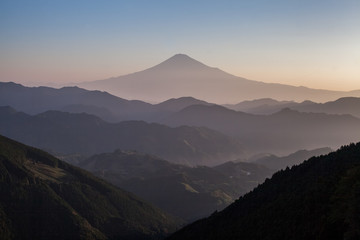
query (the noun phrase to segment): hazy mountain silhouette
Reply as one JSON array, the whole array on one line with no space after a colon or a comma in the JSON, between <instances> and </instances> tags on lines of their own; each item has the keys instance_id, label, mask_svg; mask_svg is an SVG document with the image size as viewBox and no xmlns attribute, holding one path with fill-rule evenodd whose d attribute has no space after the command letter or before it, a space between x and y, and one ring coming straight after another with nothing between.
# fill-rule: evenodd
<instances>
[{"instance_id":1,"label":"hazy mountain silhouette","mask_svg":"<svg viewBox=\"0 0 360 240\"><path fill-rule=\"evenodd\" d=\"M161 239L176 229L182 222L159 209L152 206L134 195L117 188L95 177L88 172L72 166L59 160L45 152L24 145L4 137L0 136L0 239L106 239Z\"/></svg>"},{"instance_id":2,"label":"hazy mountain silhouette","mask_svg":"<svg viewBox=\"0 0 360 240\"><path fill-rule=\"evenodd\" d=\"M27 87L17 84L11 82L5 83L0 82L0 106L11 106L20 111L30 114L36 114L50 110L56 110L75 113L86 113L98 116L104 120L112 122L117 122L125 120L135 120L158 121L170 113L178 111L190 105L199 104L209 105L211 104L191 97L183 97L176 99L173 98L158 104L151 104L140 101L131 101L114 96L105 92L95 91L90 91L76 87L66 87L59 89L44 87Z\"/></svg>"},{"instance_id":3,"label":"hazy mountain silhouette","mask_svg":"<svg viewBox=\"0 0 360 240\"><path fill-rule=\"evenodd\" d=\"M267 167L267 168L276 170L284 169L287 167L291 167L295 165L297 165L303 162L304 160L314 156L318 156L327 154L332 151L331 148L318 148L320 149L308 150L300 150L287 156L280 157L275 155L271 155L263 157L261 157L255 161L253 161L257 163Z\"/></svg>"},{"instance_id":4,"label":"hazy mountain silhouette","mask_svg":"<svg viewBox=\"0 0 360 240\"><path fill-rule=\"evenodd\" d=\"M154 105L157 110L176 112L181 110L189 106L194 105L213 105L213 104L191 97L182 97L180 98L174 98L170 99L158 104Z\"/></svg>"},{"instance_id":5,"label":"hazy mountain silhouette","mask_svg":"<svg viewBox=\"0 0 360 240\"><path fill-rule=\"evenodd\" d=\"M297 87L281 84L265 83L234 76L216 68L209 67L199 62L184 54L178 54L157 65L148 69L138 72L118 77L98 81L79 83L78 86L88 89L102 90L121 97L129 99L136 99L159 102L176 97L190 96L210 102L221 104L238 102L249 99L268 98L299 101L310 100L323 102L346 96L360 96L360 91L345 92L314 89L303 87Z\"/></svg>"},{"instance_id":6,"label":"hazy mountain silhouette","mask_svg":"<svg viewBox=\"0 0 360 240\"><path fill-rule=\"evenodd\" d=\"M190 239L202 240L225 239L229 240L236 239L252 240L313 239L325 240L330 239L360 239L360 219L359 215L360 189L360 143L344 147L339 150L326 156L314 157L300 165L274 174L272 178L241 198L221 212L215 213L206 219L200 220L186 227L167 239L180 239Z\"/></svg>"},{"instance_id":7,"label":"hazy mountain silhouette","mask_svg":"<svg viewBox=\"0 0 360 240\"><path fill-rule=\"evenodd\" d=\"M106 121L113 122L117 122L123 119L127 119L127 116L122 116L118 114L116 114L112 112L108 109L104 107L95 106L91 105L77 104L70 104L72 105L67 105L58 110L63 112L76 113L86 113L88 114L97 116ZM57 109L52 109L50 108L45 111L51 110L55 110Z\"/></svg>"},{"instance_id":8,"label":"hazy mountain silhouette","mask_svg":"<svg viewBox=\"0 0 360 240\"><path fill-rule=\"evenodd\" d=\"M90 114L95 115L107 121L113 122L117 122L125 120L141 120L158 122L167 117L172 113L179 111L192 105L213 105L213 104L191 97L183 97L170 99L158 104L151 104L139 101L131 101L114 96L105 92L91 91L74 87L67 87L59 89L44 87L25 87L19 84L10 83L0 83L0 105L5 106L11 106L26 113L33 114L40 113L49 110L58 110L67 112L78 113L84 112ZM347 97L330 102L320 104L309 101L298 103L291 101L279 101L272 99L259 99L251 101L246 101L232 105L224 105L228 108L249 113L260 114L272 114L279 111L284 108L289 108L306 112L321 112L335 114L350 114L360 117L360 98Z\"/></svg>"},{"instance_id":9,"label":"hazy mountain silhouette","mask_svg":"<svg viewBox=\"0 0 360 240\"><path fill-rule=\"evenodd\" d=\"M234 105L228 104L224 106L233 110L256 114L272 114L279 111L284 108L289 108L300 111L305 112L313 112L333 114L350 114L356 117L360 117L360 98L352 97L346 97L335 100L323 103L317 103L310 101L305 101L300 103L289 101L277 101L273 99L259 99L251 101L245 101Z\"/></svg>"},{"instance_id":10,"label":"hazy mountain silhouette","mask_svg":"<svg viewBox=\"0 0 360 240\"><path fill-rule=\"evenodd\" d=\"M106 122L97 117L83 113L81 114L74 114L55 111L49 111L33 116L18 112L9 107L0 107L0 132L4 135L33 146L48 150L57 153L69 154L78 153L88 155L99 153L114 151L116 149L135 150L164 157L169 161L192 165L215 165L233 159L244 156L243 148L239 141L218 132L206 128L190 127L185 126L174 128L154 123L150 124L140 121L126 121L114 124Z\"/></svg>"},{"instance_id":11,"label":"hazy mountain silhouette","mask_svg":"<svg viewBox=\"0 0 360 240\"><path fill-rule=\"evenodd\" d=\"M359 118L360 118L360 98L352 97L346 97L338 99L337 100L324 103L315 103L299 104L292 107L293 109L304 112L320 112L332 114L350 114Z\"/></svg>"},{"instance_id":12,"label":"hazy mountain silhouette","mask_svg":"<svg viewBox=\"0 0 360 240\"><path fill-rule=\"evenodd\" d=\"M299 104L299 103L292 101L279 101L269 98L261 98L263 99L259 99L248 101L244 101L237 104L225 104L224 106L228 108L236 111L240 111L248 113L257 114L272 114L279 111L284 108L290 108L294 106Z\"/></svg>"},{"instance_id":13,"label":"hazy mountain silhouette","mask_svg":"<svg viewBox=\"0 0 360 240\"><path fill-rule=\"evenodd\" d=\"M96 113L102 115L105 119L110 116L110 120L117 119L127 119L127 115L131 115L135 116L138 114L142 115L151 109L152 105L144 102L135 100L131 101L117 97L105 92L95 91L90 91L76 87L66 87L59 89L44 87L25 87L19 84L10 82L6 83L0 83L0 106L11 106L21 111L31 114L35 114L50 110L68 110L77 112L81 111L91 113Z\"/></svg>"},{"instance_id":14,"label":"hazy mountain silhouette","mask_svg":"<svg viewBox=\"0 0 360 240\"><path fill-rule=\"evenodd\" d=\"M188 221L192 221L208 215L217 210L221 210L227 206L240 196L249 191L265 180L265 178L271 176L272 171L263 166L252 163L238 163L236 168L239 173L235 174L221 167L212 168L203 166L193 168L182 165L173 164L155 156L132 151L124 151L118 150L112 153L107 153L95 155L81 162L80 167L84 168L114 184L139 196L151 203L170 213Z\"/></svg>"},{"instance_id":15,"label":"hazy mountain silhouette","mask_svg":"<svg viewBox=\"0 0 360 240\"><path fill-rule=\"evenodd\" d=\"M255 152L269 152L282 155L291 153L301 149L310 149L325 147L337 148L341 145L356 141L360 139L360 133L353 129L360 129L360 119L354 117L350 115L332 115L320 113L303 113L289 109L284 109L272 115L256 115L238 112L216 105L211 106L197 105L193 105L173 114L161 122L171 126L189 125L187 126L202 126L210 128L231 136L236 137L242 141L246 149Z\"/></svg>"}]
</instances>

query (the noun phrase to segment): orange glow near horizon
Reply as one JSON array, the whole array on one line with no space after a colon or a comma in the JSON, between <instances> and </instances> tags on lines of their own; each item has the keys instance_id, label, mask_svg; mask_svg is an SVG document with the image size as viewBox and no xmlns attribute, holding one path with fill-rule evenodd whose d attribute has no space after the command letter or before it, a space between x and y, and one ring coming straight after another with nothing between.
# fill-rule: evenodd
<instances>
[{"instance_id":1,"label":"orange glow near horizon","mask_svg":"<svg viewBox=\"0 0 360 240\"><path fill-rule=\"evenodd\" d=\"M269 83L276 83L320 89L343 91L360 90L360 69L341 67L334 67L328 72L323 68L313 66L300 68L295 66L288 66L264 65L252 66L241 63L231 62L227 68L224 63L219 66L211 65L211 67L218 67L222 70L233 75L251 80L259 81ZM1 81L12 81L30 86L51 85L64 85L81 82L100 80L125 75L144 70L158 63L153 63L153 65L147 67L145 63L140 64L142 67L137 67L128 63L125 67L108 65L103 69L94 65L89 64L88 66L75 65L71 67L53 67L49 65L43 68L38 68L30 66L23 66L19 72L19 68L3 65L0 67L1 73ZM207 64L205 60L201 62ZM241 65L241 67L236 66Z\"/></svg>"},{"instance_id":2,"label":"orange glow near horizon","mask_svg":"<svg viewBox=\"0 0 360 240\"><path fill-rule=\"evenodd\" d=\"M360 1L307 1L228 1L214 1L210 3L196 2L170 1L166 4L149 1L115 1L110 3L96 2L86 3L79 1L38 1L32 2L20 0L21 4L16 1L0 1L0 34L0 82L12 81L29 85L33 83L40 84L66 85L71 83L100 80L132 73L152 67L177 53L183 53L209 66L218 68L233 75L253 80L313 88L348 91L360 89Z\"/></svg>"}]
</instances>

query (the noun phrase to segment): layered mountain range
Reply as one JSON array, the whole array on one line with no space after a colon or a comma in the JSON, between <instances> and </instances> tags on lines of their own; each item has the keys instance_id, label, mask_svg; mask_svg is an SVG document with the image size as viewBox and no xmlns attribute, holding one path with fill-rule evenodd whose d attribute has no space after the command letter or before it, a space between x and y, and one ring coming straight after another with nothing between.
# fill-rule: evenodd
<instances>
[{"instance_id":1,"label":"layered mountain range","mask_svg":"<svg viewBox=\"0 0 360 240\"><path fill-rule=\"evenodd\" d=\"M234 159L246 157L240 141L210 129L200 127L189 127L185 126L173 128L155 123L151 124L140 121L126 121L114 124L106 122L95 116L83 113L79 114L54 111L49 111L32 116L15 110L9 107L0 107L0 132L4 135L33 146L47 150L54 153L69 154L79 153L88 156L97 153L110 152L116 149L135 150L163 157L170 161L190 165L214 165Z\"/></svg>"},{"instance_id":2,"label":"layered mountain range","mask_svg":"<svg viewBox=\"0 0 360 240\"><path fill-rule=\"evenodd\" d=\"M11 82L4 83L0 81L0 106L10 106L20 111L30 114L36 114L51 110L61 111L75 113L80 113L84 112L90 114L95 115L109 122L117 122L127 120L135 120L158 121L169 114L180 110L190 105L198 104L211 105L210 103L190 97L182 97L178 99L172 98L158 104L151 104L137 100L127 100L110 94L106 92L96 91L90 91L76 87L65 87L58 89L47 87L27 87Z\"/></svg>"},{"instance_id":3,"label":"layered mountain range","mask_svg":"<svg viewBox=\"0 0 360 240\"><path fill-rule=\"evenodd\" d=\"M317 103L310 101L304 101L299 103L292 101L277 101L273 99L259 99L251 101L245 101L237 104L231 105L230 104L224 105L228 108L239 111L256 114L272 114L277 112L285 108L289 108L303 112L312 112L334 114L350 114L356 117L360 118L360 98L352 97L345 97L332 101L321 103Z\"/></svg>"},{"instance_id":4,"label":"layered mountain range","mask_svg":"<svg viewBox=\"0 0 360 240\"><path fill-rule=\"evenodd\" d=\"M163 119L161 123L171 126L179 126L183 125L194 126L201 126L211 128L240 140L248 151L254 153L259 152L270 152L282 155L290 153L300 149L309 149L325 147L337 148L343 144L357 141L360 137L360 133L354 129L360 129L360 119L349 115L337 115L321 113L301 112L287 108L270 115L257 115L234 111L218 105L207 106L203 105L192 105Z\"/></svg>"},{"instance_id":5,"label":"layered mountain range","mask_svg":"<svg viewBox=\"0 0 360 240\"><path fill-rule=\"evenodd\" d=\"M98 116L106 121L115 122L126 120L160 121L171 114L193 105L205 105L209 106L214 104L191 97L171 98L163 102L156 104L151 104L143 101L135 100L127 100L98 90L90 91L76 87L66 87L58 89L47 87L27 87L11 82L0 82L0 102L1 106L11 106L20 111L30 114L34 114L41 113L48 110L53 110L77 113L84 112ZM285 108L288 108L302 112L313 112L333 114L350 114L356 117L360 117L360 97L345 97L323 103L318 103L307 100L302 102L288 101L280 101L269 98L262 98L250 101L248 100L235 104L229 104L223 105L227 108L237 111L260 115L269 115L280 111Z\"/></svg>"},{"instance_id":6,"label":"layered mountain range","mask_svg":"<svg viewBox=\"0 0 360 240\"><path fill-rule=\"evenodd\" d=\"M270 99L264 99L243 102L229 107L243 110L243 112L234 111L227 108L190 97L174 98L158 104L151 104L140 101L131 101L113 96L105 92L90 91L74 87L56 89L43 87L31 88L12 83L0 83L0 99L2 105L14 106L19 110L31 114L35 114L50 110L90 114L95 115L107 121L116 123L126 120L143 120L149 122L155 122L173 127L178 127L184 125L210 128L236 139L242 143L241 149L249 155L265 152L281 155L286 155L301 149L309 149L325 147L337 148L343 144L357 141L360 136L354 129L359 127L360 120L353 116L359 116L360 98L351 97L343 98L334 101L321 104L308 101L302 103L278 101ZM198 160L195 164L219 164L220 162ZM107 152L122 148L122 144L102 150ZM148 149L136 146L129 146L145 153ZM231 160L234 155L229 154L226 159L221 160L222 162ZM161 153L160 155L171 160L172 156ZM152 149L150 153L159 154L159 152ZM89 154L101 153L93 151ZM261 114L253 114L254 111ZM182 141L182 145L187 143ZM157 125L148 125L153 127Z\"/></svg>"}]
</instances>

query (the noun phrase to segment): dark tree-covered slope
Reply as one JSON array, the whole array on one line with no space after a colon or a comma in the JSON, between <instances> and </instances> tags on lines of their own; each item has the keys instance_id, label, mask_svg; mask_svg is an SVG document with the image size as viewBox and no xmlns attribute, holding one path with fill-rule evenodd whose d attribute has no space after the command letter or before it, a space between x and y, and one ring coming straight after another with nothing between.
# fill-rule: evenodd
<instances>
[{"instance_id":1,"label":"dark tree-covered slope","mask_svg":"<svg viewBox=\"0 0 360 240\"><path fill-rule=\"evenodd\" d=\"M124 151L118 150L112 153L106 153L95 155L81 162L79 166L112 183L141 197L147 201L174 215L178 216L190 222L209 215L216 210L221 210L233 202L240 196L251 190L271 175L273 171L263 166L252 163L229 163L225 164L236 171L231 173L226 167L221 166L212 168L204 166L192 167L170 163L158 157L133 151Z\"/></svg>"},{"instance_id":2,"label":"dark tree-covered slope","mask_svg":"<svg viewBox=\"0 0 360 240\"><path fill-rule=\"evenodd\" d=\"M260 240L317 239L321 240L334 239L360 239L360 143L343 147L337 151L321 157L314 157L297 166L278 172L271 178L251 192L238 200L223 211L212 215L206 219L200 220L186 227L173 235L168 239L194 239L198 240L205 239L239 239Z\"/></svg>"},{"instance_id":3,"label":"dark tree-covered slope","mask_svg":"<svg viewBox=\"0 0 360 240\"><path fill-rule=\"evenodd\" d=\"M0 239L156 239L161 238L174 231L180 222L174 218L158 209L144 202L133 195L117 188L83 170L79 169L57 159L43 151L24 145L4 137L0 136Z\"/></svg>"}]
</instances>

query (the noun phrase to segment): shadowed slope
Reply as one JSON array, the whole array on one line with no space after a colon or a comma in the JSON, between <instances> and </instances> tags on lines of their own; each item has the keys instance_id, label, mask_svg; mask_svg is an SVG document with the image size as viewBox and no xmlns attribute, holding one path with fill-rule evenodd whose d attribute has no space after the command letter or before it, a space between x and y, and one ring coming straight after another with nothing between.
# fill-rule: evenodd
<instances>
[{"instance_id":1,"label":"shadowed slope","mask_svg":"<svg viewBox=\"0 0 360 240\"><path fill-rule=\"evenodd\" d=\"M203 166L195 167L173 164L154 156L132 151L124 151L118 150L112 153L106 153L95 155L81 162L80 166L88 170L112 183L137 195L172 214L190 222L208 215L216 210L220 210L227 206L240 196L251 190L271 175L272 171L263 166L252 163L235 163L237 172L233 173L221 167L216 167L212 168Z\"/></svg>"},{"instance_id":2,"label":"shadowed slope","mask_svg":"<svg viewBox=\"0 0 360 240\"><path fill-rule=\"evenodd\" d=\"M170 239L194 239L199 240L226 239L230 240L235 239L253 240L312 239L326 240L331 239L360 239L360 220L359 216L360 188L360 143L344 147L339 150L326 156L314 157L300 165L274 174L272 178L232 204L222 212L216 213L207 218L194 223L174 234Z\"/></svg>"},{"instance_id":3,"label":"shadowed slope","mask_svg":"<svg viewBox=\"0 0 360 240\"><path fill-rule=\"evenodd\" d=\"M24 145L4 137L0 136L0 230L0 239L112 239L116 238L127 239L158 239L173 231L181 222L152 206L144 202L133 195L117 188L97 178L85 171L65 163L42 151Z\"/></svg>"}]
</instances>

